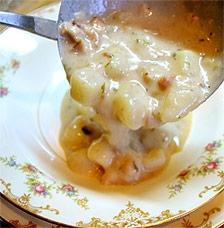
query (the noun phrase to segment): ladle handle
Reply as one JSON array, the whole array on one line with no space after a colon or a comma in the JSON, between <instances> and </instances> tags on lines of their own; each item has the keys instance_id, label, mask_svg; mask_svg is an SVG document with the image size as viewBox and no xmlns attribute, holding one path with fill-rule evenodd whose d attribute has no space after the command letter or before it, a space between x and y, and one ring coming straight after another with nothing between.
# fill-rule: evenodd
<instances>
[{"instance_id":1,"label":"ladle handle","mask_svg":"<svg viewBox=\"0 0 224 228\"><path fill-rule=\"evenodd\" d=\"M0 24L8 25L14 27L25 30L38 35L54 40L57 40L58 34L58 26L56 21L41 18L19 14L8 12L0 11Z\"/></svg>"}]
</instances>

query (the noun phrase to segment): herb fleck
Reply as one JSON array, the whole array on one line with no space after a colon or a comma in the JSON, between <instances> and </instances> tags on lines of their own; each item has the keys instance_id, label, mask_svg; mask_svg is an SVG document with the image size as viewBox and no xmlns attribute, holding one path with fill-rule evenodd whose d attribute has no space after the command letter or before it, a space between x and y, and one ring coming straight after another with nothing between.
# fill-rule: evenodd
<instances>
[{"instance_id":1,"label":"herb fleck","mask_svg":"<svg viewBox=\"0 0 224 228\"><path fill-rule=\"evenodd\" d=\"M176 57L177 55L175 51L172 55L173 59L176 60Z\"/></svg>"},{"instance_id":2,"label":"herb fleck","mask_svg":"<svg viewBox=\"0 0 224 228\"><path fill-rule=\"evenodd\" d=\"M104 97L105 91L105 84L104 82L101 86L101 97Z\"/></svg>"},{"instance_id":3,"label":"herb fleck","mask_svg":"<svg viewBox=\"0 0 224 228\"><path fill-rule=\"evenodd\" d=\"M104 52L103 55L105 57L110 58L114 57L112 56L114 55L107 52Z\"/></svg>"},{"instance_id":4,"label":"herb fleck","mask_svg":"<svg viewBox=\"0 0 224 228\"><path fill-rule=\"evenodd\" d=\"M137 44L138 43L141 43L146 46L151 44L152 43L148 40L144 40L136 39Z\"/></svg>"},{"instance_id":5,"label":"herb fleck","mask_svg":"<svg viewBox=\"0 0 224 228\"><path fill-rule=\"evenodd\" d=\"M111 64L111 60L107 62L104 66L106 68Z\"/></svg>"},{"instance_id":6,"label":"herb fleck","mask_svg":"<svg viewBox=\"0 0 224 228\"><path fill-rule=\"evenodd\" d=\"M143 40L143 44L146 45L150 45L150 41L147 40Z\"/></svg>"},{"instance_id":7,"label":"herb fleck","mask_svg":"<svg viewBox=\"0 0 224 228\"><path fill-rule=\"evenodd\" d=\"M104 57L105 56L109 58L109 61L103 66L106 68L110 65L112 60L114 56L113 54L104 53Z\"/></svg>"},{"instance_id":8,"label":"herb fleck","mask_svg":"<svg viewBox=\"0 0 224 228\"><path fill-rule=\"evenodd\" d=\"M191 62L185 61L184 62L189 68L191 64L189 63Z\"/></svg>"}]
</instances>

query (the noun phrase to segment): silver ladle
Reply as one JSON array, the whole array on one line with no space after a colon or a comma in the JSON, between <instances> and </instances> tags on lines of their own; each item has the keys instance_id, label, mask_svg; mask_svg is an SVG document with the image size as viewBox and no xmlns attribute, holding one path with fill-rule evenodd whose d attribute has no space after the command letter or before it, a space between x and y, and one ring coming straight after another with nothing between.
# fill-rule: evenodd
<instances>
[{"instance_id":1,"label":"silver ladle","mask_svg":"<svg viewBox=\"0 0 224 228\"><path fill-rule=\"evenodd\" d=\"M58 21L56 21L30 16L7 12L0 11L0 24L8 25L14 27L25 30L50 39L54 40L58 42L59 51L62 55L62 50L61 39L63 39L58 31L59 25L65 21L69 21L70 19L74 18L74 14L81 11L86 12L87 16L91 16L100 15L112 10L116 10L120 9L124 7L136 7L136 4L147 2L149 2L152 4L157 3L160 1L134 0L62 0L59 13ZM187 7L195 9L197 13L201 15L210 12L215 12L213 17L217 17L217 15L222 15L223 8L218 5L214 5L217 3L207 1L204 5L206 7L199 7L191 0ZM212 85L210 95L206 96L204 100L196 106L192 107L192 109L198 107L202 103L206 101L218 88L224 80L224 75L222 71L222 74L219 78L219 80L215 82L215 85ZM163 4L159 4L160 9L162 13L167 8ZM175 5L175 0L171 2ZM168 2L169 0L165 1L163 2ZM212 7L213 5L217 8ZM219 12L220 14L216 13Z\"/></svg>"}]
</instances>

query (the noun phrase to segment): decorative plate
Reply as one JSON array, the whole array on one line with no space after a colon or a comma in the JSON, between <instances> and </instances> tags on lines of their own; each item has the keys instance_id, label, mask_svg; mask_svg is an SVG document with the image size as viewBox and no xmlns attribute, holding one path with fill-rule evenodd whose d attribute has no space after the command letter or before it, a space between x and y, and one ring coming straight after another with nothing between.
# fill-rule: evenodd
<instances>
[{"instance_id":1,"label":"decorative plate","mask_svg":"<svg viewBox=\"0 0 224 228\"><path fill-rule=\"evenodd\" d=\"M201 227L206 228L221 228L224 223L224 203L223 205L224 191L220 195L204 206L192 213L180 219L170 223L162 226L164 228L197 228ZM56 225L37 218L26 213L20 210L5 200L3 198L1 208L2 212L1 216L5 219L4 220L16 227L21 228L42 228L40 227L56 228L65 227L63 226L56 226Z\"/></svg>"},{"instance_id":2,"label":"decorative plate","mask_svg":"<svg viewBox=\"0 0 224 228\"><path fill-rule=\"evenodd\" d=\"M57 43L16 29L11 28L0 34L0 137L1 141L0 148L0 165L1 169L0 188L2 196L15 205L32 214L46 220L61 224L84 227L133 227L158 225L182 217L198 208L218 195L224 188L224 85L205 103L193 113L193 123L191 132L184 150L180 153L173 156L169 166L160 176L133 186L103 186L94 181L78 177L71 172L66 164L64 155L58 141L60 125L60 106L64 95L69 88L57 50ZM55 5L44 9L35 14L39 16L56 19L59 6Z\"/></svg>"}]
</instances>

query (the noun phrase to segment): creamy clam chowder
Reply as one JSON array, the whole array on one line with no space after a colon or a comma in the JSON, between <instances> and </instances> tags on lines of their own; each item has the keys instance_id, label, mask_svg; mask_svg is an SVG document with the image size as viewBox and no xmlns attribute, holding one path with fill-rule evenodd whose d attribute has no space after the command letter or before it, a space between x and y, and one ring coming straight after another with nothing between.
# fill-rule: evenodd
<instances>
[{"instance_id":1,"label":"creamy clam chowder","mask_svg":"<svg viewBox=\"0 0 224 228\"><path fill-rule=\"evenodd\" d=\"M141 5L132 10L114 11L104 16L87 19L83 13L76 14L74 19L61 25L60 30L63 39L63 61L71 87L70 96L66 96L63 106L63 113L64 123L61 130L60 142L65 152L69 166L75 172L96 177L105 184L125 184L134 183L147 178L164 167L169 160L171 155L181 150L189 133L191 118L187 114L203 100L210 92L221 71L221 42L214 24L191 12L183 5L175 15L163 16L156 10L147 5Z\"/></svg>"}]
</instances>

